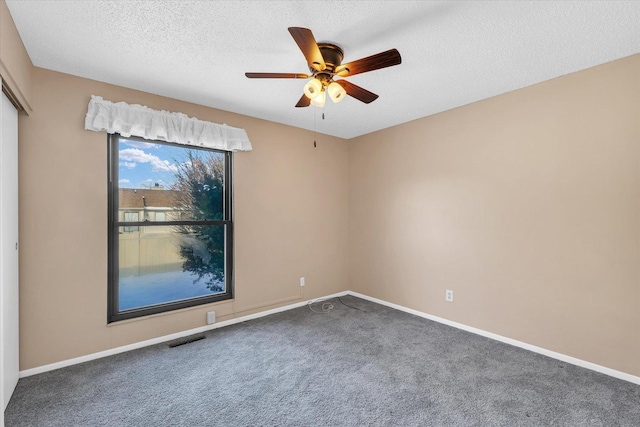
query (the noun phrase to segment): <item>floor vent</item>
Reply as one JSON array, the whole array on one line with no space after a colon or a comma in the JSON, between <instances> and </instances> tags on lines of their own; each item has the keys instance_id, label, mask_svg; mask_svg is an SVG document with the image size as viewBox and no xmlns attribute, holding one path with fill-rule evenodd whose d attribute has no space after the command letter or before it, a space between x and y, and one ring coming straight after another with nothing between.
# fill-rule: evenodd
<instances>
[{"instance_id":1,"label":"floor vent","mask_svg":"<svg viewBox=\"0 0 640 427\"><path fill-rule=\"evenodd\" d=\"M204 339L205 339L205 336L198 336L196 337L190 338L180 341L175 342L171 344L169 344L169 347L172 348L180 346L187 344Z\"/></svg>"}]
</instances>

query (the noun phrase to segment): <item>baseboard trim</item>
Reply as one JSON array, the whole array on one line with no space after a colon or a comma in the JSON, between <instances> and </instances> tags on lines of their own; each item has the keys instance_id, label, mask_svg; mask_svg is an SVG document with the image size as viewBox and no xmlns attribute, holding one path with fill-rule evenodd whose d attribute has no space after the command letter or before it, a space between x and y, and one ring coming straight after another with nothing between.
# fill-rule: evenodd
<instances>
[{"instance_id":1,"label":"baseboard trim","mask_svg":"<svg viewBox=\"0 0 640 427\"><path fill-rule=\"evenodd\" d=\"M219 328L267 316L273 314L301 307L313 301L348 295L348 290L323 297L291 304L260 312L231 319L224 321L163 336L127 345L58 362L24 370L19 372L19 377L23 378L42 373L86 362L141 348L181 338Z\"/></svg>"},{"instance_id":2,"label":"baseboard trim","mask_svg":"<svg viewBox=\"0 0 640 427\"><path fill-rule=\"evenodd\" d=\"M139 342L38 367L20 371L19 377L22 378L86 362L133 350L169 341L227 326L263 317L303 306L313 301L322 300L341 296L350 295L440 323L540 354L568 363L636 384L640 385L640 377L629 374L543 348L463 324L386 301L353 291L345 291L318 298L300 302L224 321Z\"/></svg>"},{"instance_id":3,"label":"baseboard trim","mask_svg":"<svg viewBox=\"0 0 640 427\"><path fill-rule=\"evenodd\" d=\"M640 377L599 365L560 353L536 346L466 325L409 308L372 297L356 292L348 291L347 294L360 298L424 318L498 341L540 354L568 363L636 384L640 385Z\"/></svg>"}]
</instances>

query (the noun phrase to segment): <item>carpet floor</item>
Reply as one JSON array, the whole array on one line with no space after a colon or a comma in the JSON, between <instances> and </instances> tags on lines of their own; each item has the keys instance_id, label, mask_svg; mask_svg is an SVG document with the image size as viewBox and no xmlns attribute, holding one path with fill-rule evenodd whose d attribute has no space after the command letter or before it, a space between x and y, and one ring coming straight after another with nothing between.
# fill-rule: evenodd
<instances>
[{"instance_id":1,"label":"carpet floor","mask_svg":"<svg viewBox=\"0 0 640 427\"><path fill-rule=\"evenodd\" d=\"M207 332L202 340L171 348L165 343L21 379L5 412L6 426L418 426L640 426L640 390L639 386L354 297L348 296L330 300L334 310L321 313L322 303L307 306Z\"/></svg>"}]
</instances>

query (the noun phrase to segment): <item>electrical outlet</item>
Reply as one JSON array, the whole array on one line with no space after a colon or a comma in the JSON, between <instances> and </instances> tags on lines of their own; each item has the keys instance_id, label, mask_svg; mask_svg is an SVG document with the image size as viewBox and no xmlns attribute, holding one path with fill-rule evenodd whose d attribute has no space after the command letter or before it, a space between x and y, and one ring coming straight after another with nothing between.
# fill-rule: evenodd
<instances>
[{"instance_id":1,"label":"electrical outlet","mask_svg":"<svg viewBox=\"0 0 640 427\"><path fill-rule=\"evenodd\" d=\"M454 297L453 290L446 290L445 299L448 302L452 302L454 301Z\"/></svg>"},{"instance_id":2,"label":"electrical outlet","mask_svg":"<svg viewBox=\"0 0 640 427\"><path fill-rule=\"evenodd\" d=\"M215 311L209 311L211 312L207 312L207 324L214 324L215 322Z\"/></svg>"},{"instance_id":3,"label":"electrical outlet","mask_svg":"<svg viewBox=\"0 0 640 427\"><path fill-rule=\"evenodd\" d=\"M305 286L305 279L306 278L302 277L300 279L300 286L303 287Z\"/></svg>"}]
</instances>

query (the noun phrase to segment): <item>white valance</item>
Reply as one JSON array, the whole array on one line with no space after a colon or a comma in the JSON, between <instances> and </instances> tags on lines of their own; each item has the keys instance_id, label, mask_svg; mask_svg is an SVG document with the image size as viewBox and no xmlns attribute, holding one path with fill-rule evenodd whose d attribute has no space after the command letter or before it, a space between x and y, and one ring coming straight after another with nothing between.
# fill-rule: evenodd
<instances>
[{"instance_id":1,"label":"white valance","mask_svg":"<svg viewBox=\"0 0 640 427\"><path fill-rule=\"evenodd\" d=\"M142 105L130 105L124 102L113 103L105 100L101 97L92 95L85 120L85 129L94 131L120 134L125 137L136 136L152 140L158 140L180 144L204 147L228 151L252 151L252 146L244 129L237 128L191 118L184 114L171 112L154 110Z\"/></svg>"}]
</instances>

